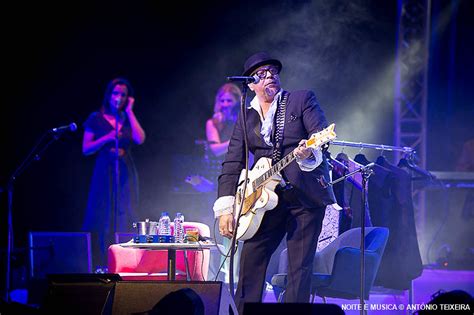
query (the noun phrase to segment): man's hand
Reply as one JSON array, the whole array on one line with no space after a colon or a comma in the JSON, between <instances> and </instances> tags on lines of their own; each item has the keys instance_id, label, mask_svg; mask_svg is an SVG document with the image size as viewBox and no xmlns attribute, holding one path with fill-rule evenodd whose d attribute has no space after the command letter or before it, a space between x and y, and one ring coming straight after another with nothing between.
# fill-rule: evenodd
<instances>
[{"instance_id":1,"label":"man's hand","mask_svg":"<svg viewBox=\"0 0 474 315\"><path fill-rule=\"evenodd\" d=\"M219 217L219 231L221 235L230 239L233 235L234 229L234 225L235 223L233 214L226 214Z\"/></svg>"},{"instance_id":2,"label":"man's hand","mask_svg":"<svg viewBox=\"0 0 474 315\"><path fill-rule=\"evenodd\" d=\"M304 160L308 158L312 154L312 150L311 149L306 147L306 140L302 140L299 142L299 146L294 150L294 152L296 156L299 160Z\"/></svg>"}]
</instances>

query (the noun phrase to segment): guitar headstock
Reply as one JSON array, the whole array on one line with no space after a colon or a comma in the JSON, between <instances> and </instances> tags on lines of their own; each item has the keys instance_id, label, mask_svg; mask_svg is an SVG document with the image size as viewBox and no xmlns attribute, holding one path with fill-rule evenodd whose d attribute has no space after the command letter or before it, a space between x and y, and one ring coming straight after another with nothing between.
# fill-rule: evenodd
<instances>
[{"instance_id":1,"label":"guitar headstock","mask_svg":"<svg viewBox=\"0 0 474 315\"><path fill-rule=\"evenodd\" d=\"M335 124L333 123L323 130L317 133L312 135L306 142L306 147L311 148L317 148L335 139L336 139L337 136L334 130L335 128Z\"/></svg>"}]
</instances>

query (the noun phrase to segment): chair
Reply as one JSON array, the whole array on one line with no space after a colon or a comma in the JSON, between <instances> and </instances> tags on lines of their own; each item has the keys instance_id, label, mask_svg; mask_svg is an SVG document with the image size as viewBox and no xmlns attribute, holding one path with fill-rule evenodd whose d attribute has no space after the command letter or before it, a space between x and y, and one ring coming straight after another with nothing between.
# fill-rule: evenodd
<instances>
[{"instance_id":1,"label":"chair","mask_svg":"<svg viewBox=\"0 0 474 315\"><path fill-rule=\"evenodd\" d=\"M347 231L340 235L330 244L321 251L316 253L313 268L313 275L311 281L311 292L313 301L316 294L325 300L326 297L331 297L347 299L355 299L360 298L360 228L355 228ZM374 282L388 238L389 232L387 228L379 227L367 227L365 231L365 294L364 299L368 300L370 291ZM273 275L271 282L273 286L282 290L277 300L282 303L287 283L287 273L288 259L287 248L280 255L278 274Z\"/></svg>"},{"instance_id":2,"label":"chair","mask_svg":"<svg viewBox=\"0 0 474 315\"><path fill-rule=\"evenodd\" d=\"M168 263L167 250L151 250L123 247L118 244L112 244L108 250L108 269L110 273L118 273L125 280L167 280L167 271ZM186 272L186 262L183 250L176 250L176 280L187 280L187 274L191 280L200 281L206 281L209 267L209 258L210 254L208 249L202 250L187 250L188 274ZM197 222L184 222L183 226L185 231L189 228L197 228L201 236L206 237L210 236L210 228L205 224ZM175 225L171 224L171 230L173 231Z\"/></svg>"}]
</instances>

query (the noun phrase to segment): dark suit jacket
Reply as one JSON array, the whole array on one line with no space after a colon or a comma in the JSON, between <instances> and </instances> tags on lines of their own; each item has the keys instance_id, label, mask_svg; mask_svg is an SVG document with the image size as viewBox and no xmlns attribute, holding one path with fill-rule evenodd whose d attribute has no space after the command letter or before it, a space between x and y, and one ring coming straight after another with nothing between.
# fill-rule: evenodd
<instances>
[{"instance_id":1,"label":"dark suit jacket","mask_svg":"<svg viewBox=\"0 0 474 315\"><path fill-rule=\"evenodd\" d=\"M311 91L302 90L289 93L286 110L283 143L283 157L290 153L302 139L308 139L310 135L322 130L328 125L325 116L318 103L315 94ZM321 184L320 178L322 177L329 182L328 164L323 154L323 162L314 170L310 172L302 172L295 160L283 170L284 175L296 190L302 204L307 208L321 207L336 202L332 188ZM222 173L218 180L218 197L235 195L237 182L245 163L244 140L241 118L239 117L234 129L223 165ZM259 114L253 109L247 109L247 119L246 123L247 129L249 149L254 155L255 163L262 157L271 157L273 148L267 145L260 134L261 124Z\"/></svg>"}]
</instances>

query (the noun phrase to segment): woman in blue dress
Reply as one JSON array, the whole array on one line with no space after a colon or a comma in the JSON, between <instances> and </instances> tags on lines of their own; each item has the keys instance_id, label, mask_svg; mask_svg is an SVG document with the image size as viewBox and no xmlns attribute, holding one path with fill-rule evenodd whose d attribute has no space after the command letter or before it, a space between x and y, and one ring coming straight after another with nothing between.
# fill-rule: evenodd
<instances>
[{"instance_id":1,"label":"woman in blue dress","mask_svg":"<svg viewBox=\"0 0 474 315\"><path fill-rule=\"evenodd\" d=\"M132 87L126 79L117 78L109 82L100 111L92 112L84 124L83 155L96 155L96 161L92 177L83 229L92 233L92 246L94 265L105 266L107 261L107 247L114 242L114 233L130 231L132 224L136 219L136 213L138 202L138 179L131 153L132 144L142 144L145 140L145 133L134 113L134 100ZM117 207L115 207L115 184L116 162L118 158L118 182ZM118 123L118 156L116 148L116 127Z\"/></svg>"}]
</instances>

